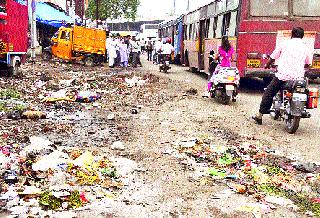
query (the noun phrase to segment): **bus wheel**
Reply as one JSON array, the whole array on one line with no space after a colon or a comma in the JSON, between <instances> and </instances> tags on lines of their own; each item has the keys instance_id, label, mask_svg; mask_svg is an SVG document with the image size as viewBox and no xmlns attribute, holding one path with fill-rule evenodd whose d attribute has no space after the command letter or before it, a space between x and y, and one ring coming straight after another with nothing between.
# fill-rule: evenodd
<instances>
[{"instance_id":1,"label":"bus wheel","mask_svg":"<svg viewBox=\"0 0 320 218\"><path fill-rule=\"evenodd\" d=\"M190 68L192 73L197 73L197 68L193 67Z\"/></svg>"}]
</instances>

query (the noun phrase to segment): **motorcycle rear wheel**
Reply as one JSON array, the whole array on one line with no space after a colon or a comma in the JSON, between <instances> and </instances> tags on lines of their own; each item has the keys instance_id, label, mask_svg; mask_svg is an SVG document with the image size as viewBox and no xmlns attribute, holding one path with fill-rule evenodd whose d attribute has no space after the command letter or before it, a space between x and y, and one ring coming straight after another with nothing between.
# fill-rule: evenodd
<instances>
[{"instance_id":1,"label":"motorcycle rear wheel","mask_svg":"<svg viewBox=\"0 0 320 218\"><path fill-rule=\"evenodd\" d=\"M231 100L231 96L229 96L224 92L226 91L221 91L219 90L220 93L216 93L218 92L218 90L214 91L216 92L215 94L215 98L218 102L226 105L229 104L230 100Z\"/></svg>"},{"instance_id":2,"label":"motorcycle rear wheel","mask_svg":"<svg viewBox=\"0 0 320 218\"><path fill-rule=\"evenodd\" d=\"M293 134L296 132L299 127L300 119L302 117L297 116L293 116L285 120L285 128L288 133Z\"/></svg>"}]
</instances>

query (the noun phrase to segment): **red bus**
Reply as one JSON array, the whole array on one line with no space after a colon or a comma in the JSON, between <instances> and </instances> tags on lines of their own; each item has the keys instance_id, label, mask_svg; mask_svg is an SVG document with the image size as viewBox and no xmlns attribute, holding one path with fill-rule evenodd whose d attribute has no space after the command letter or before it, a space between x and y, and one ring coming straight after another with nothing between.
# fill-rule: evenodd
<instances>
[{"instance_id":1,"label":"red bus","mask_svg":"<svg viewBox=\"0 0 320 218\"><path fill-rule=\"evenodd\" d=\"M209 53L212 49L216 52L223 35L228 35L230 40L236 51L233 65L238 67L241 77L266 77L271 76L272 72L264 70L263 67L266 62L263 58L263 54L271 54L276 45L277 32L281 30L290 30L294 27L300 26L307 31L316 32L313 66L311 70L316 78L320 73L320 0L216 0L196 10L183 15L183 44L181 53L183 58L182 62L191 68L192 71L203 71L208 73L208 61ZM159 30L160 33L167 32L164 30Z\"/></svg>"},{"instance_id":2,"label":"red bus","mask_svg":"<svg viewBox=\"0 0 320 218\"><path fill-rule=\"evenodd\" d=\"M14 74L18 72L18 66L25 61L28 44L28 8L26 0L0 0L0 70L9 72Z\"/></svg>"}]
</instances>

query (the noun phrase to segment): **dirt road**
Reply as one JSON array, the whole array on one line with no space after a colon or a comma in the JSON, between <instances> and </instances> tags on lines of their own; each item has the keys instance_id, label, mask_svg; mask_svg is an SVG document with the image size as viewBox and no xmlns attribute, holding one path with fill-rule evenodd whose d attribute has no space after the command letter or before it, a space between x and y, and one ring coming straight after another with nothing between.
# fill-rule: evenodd
<instances>
[{"instance_id":1,"label":"dirt road","mask_svg":"<svg viewBox=\"0 0 320 218\"><path fill-rule=\"evenodd\" d=\"M263 126L257 126L251 122L250 117L257 109L262 91L261 85L251 89L249 84L243 85L238 101L227 106L215 102L211 99L203 98L202 94L206 86L205 75L188 73L185 68L174 65L169 74L159 73L157 66L143 61L144 68L124 70L112 70L103 67L98 69L84 68L79 69L75 66L43 63L36 66L38 71L50 76L48 85L36 90L33 86L41 74L35 75L29 72L23 79L1 80L1 88L14 87L24 94L24 100L51 115L45 120L34 121L5 119L0 129L1 134L6 133L3 143L28 143L26 138L33 135L39 135L53 141L58 148L89 150L95 154L112 158L117 157L129 159L136 162L137 168L130 165L124 167L131 168L125 187L104 198L95 198L85 206L73 211L79 217L260 217L262 213L264 217L305 217L304 213L295 208L278 205L267 211L256 204L259 195L230 193L229 180L217 180L209 177L205 164L178 152L177 145L182 142L186 143L190 142L205 143L216 148L225 147L234 148L248 145L274 149L286 155L311 161L320 161L317 152L319 125L319 110L313 110L313 119L303 120L297 134L289 135L284 130L282 122L273 121L266 116ZM96 103L76 104L67 102L51 104L44 104L39 101L39 93L55 88L62 81L67 81L75 77L74 87L81 87L89 83L104 94ZM143 84L131 88L127 86L125 79L132 78L133 74L146 80ZM114 141L124 142L125 148L121 150L111 149ZM98 185L78 188L86 190L89 196ZM114 115L114 119L105 119L110 114Z\"/></svg>"},{"instance_id":2,"label":"dirt road","mask_svg":"<svg viewBox=\"0 0 320 218\"><path fill-rule=\"evenodd\" d=\"M199 91L196 97L200 100L198 104L202 104L202 108L206 107L210 111L215 111L221 121L223 121L227 127L240 134L247 135L253 135L256 137L267 141L269 145L280 151L284 154L305 159L311 161L320 162L320 158L317 153L320 143L320 110L318 109L310 110L312 117L311 119L303 119L300 124L299 130L293 135L286 133L284 129L284 122L272 120L269 116L265 116L263 122L265 123L261 126L254 125L249 118L258 110L263 91L263 85L261 81L249 80L245 81L241 86L240 94L236 103L233 103L229 106L222 105L213 101L212 99L202 98L201 96L206 88L206 76L200 73L195 74L188 72L188 68L172 65L172 71L167 75L157 72L157 66L152 65L148 65L149 69L147 71L153 72L157 75L168 77L168 78L182 82L191 88L195 88ZM311 86L320 87L317 83Z\"/></svg>"}]
</instances>

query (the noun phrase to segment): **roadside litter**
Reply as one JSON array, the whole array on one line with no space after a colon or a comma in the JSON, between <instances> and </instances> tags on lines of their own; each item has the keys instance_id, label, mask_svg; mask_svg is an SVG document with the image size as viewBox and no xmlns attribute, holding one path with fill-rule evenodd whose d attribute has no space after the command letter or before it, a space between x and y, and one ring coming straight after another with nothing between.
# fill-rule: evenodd
<instances>
[{"instance_id":1,"label":"roadside litter","mask_svg":"<svg viewBox=\"0 0 320 218\"><path fill-rule=\"evenodd\" d=\"M261 217L261 214L268 212L267 207L275 208L274 204L292 208L297 207L305 211L311 210L315 215L320 216L320 201L312 199L318 199L320 194L317 187L320 181L320 168L314 163L297 163L290 159L282 156L277 156L270 149L263 150L257 144L248 142L235 146L221 146L212 144L199 139L191 139L175 143L174 147L176 151L172 155L180 155L179 159L183 159L181 155L190 163L194 160L196 164L192 164L196 171L207 169L206 176L215 181L226 184L234 193L250 195L256 198L260 204L250 205L240 207L239 210L244 211L251 212L257 217ZM217 195L217 197L229 197L230 193L227 192ZM204 164L205 168L196 168L198 164Z\"/></svg>"}]
</instances>

